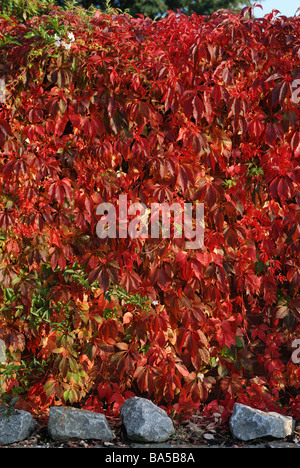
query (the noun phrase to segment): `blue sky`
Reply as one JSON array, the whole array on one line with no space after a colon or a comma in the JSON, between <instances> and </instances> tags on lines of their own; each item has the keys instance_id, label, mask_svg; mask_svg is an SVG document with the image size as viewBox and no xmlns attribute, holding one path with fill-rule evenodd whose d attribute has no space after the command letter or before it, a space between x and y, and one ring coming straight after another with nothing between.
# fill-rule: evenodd
<instances>
[{"instance_id":1,"label":"blue sky","mask_svg":"<svg viewBox=\"0 0 300 468\"><path fill-rule=\"evenodd\" d=\"M254 5L255 1L257 1L257 3L262 5L263 9L262 11L260 8L255 8L254 13L256 17L261 17L275 9L279 10L283 15L289 16L293 16L298 8L300 7L300 0L253 0L250 2ZM298 14L300 14L300 10L299 12Z\"/></svg>"}]
</instances>

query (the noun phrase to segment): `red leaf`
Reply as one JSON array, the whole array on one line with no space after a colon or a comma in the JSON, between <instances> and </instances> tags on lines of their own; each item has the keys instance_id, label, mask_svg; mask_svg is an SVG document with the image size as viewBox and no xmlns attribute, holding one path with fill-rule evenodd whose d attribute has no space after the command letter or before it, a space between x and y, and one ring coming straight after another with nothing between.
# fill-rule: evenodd
<instances>
[{"instance_id":1,"label":"red leaf","mask_svg":"<svg viewBox=\"0 0 300 468\"><path fill-rule=\"evenodd\" d=\"M192 102L193 110L193 116L196 122L197 122L201 119L202 113L204 109L202 102L198 95L197 95L193 98Z\"/></svg>"},{"instance_id":2,"label":"red leaf","mask_svg":"<svg viewBox=\"0 0 300 468\"><path fill-rule=\"evenodd\" d=\"M130 293L138 290L142 282L141 278L135 273L128 272L124 272L121 279L121 286L125 288L128 293Z\"/></svg>"},{"instance_id":3,"label":"red leaf","mask_svg":"<svg viewBox=\"0 0 300 468\"><path fill-rule=\"evenodd\" d=\"M11 129L9 125L5 120L1 119L0 120L0 131L5 135L10 137L13 136Z\"/></svg>"}]
</instances>

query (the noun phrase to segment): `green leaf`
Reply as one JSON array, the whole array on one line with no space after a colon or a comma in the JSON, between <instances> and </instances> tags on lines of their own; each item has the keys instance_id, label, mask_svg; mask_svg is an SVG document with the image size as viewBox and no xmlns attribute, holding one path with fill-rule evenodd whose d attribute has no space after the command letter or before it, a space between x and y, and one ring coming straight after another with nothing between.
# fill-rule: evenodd
<instances>
[{"instance_id":1,"label":"green leaf","mask_svg":"<svg viewBox=\"0 0 300 468\"><path fill-rule=\"evenodd\" d=\"M227 370L226 367L224 367L220 365L218 367L218 374L221 378L225 379L223 378L226 378L227 374Z\"/></svg>"},{"instance_id":2,"label":"green leaf","mask_svg":"<svg viewBox=\"0 0 300 468\"><path fill-rule=\"evenodd\" d=\"M240 348L244 348L244 344L243 339L237 336L236 337L236 344L235 342L236 347Z\"/></svg>"},{"instance_id":3,"label":"green leaf","mask_svg":"<svg viewBox=\"0 0 300 468\"><path fill-rule=\"evenodd\" d=\"M26 38L30 38L38 36L36 35L38 34L34 31L30 31L25 35L23 36Z\"/></svg>"}]
</instances>

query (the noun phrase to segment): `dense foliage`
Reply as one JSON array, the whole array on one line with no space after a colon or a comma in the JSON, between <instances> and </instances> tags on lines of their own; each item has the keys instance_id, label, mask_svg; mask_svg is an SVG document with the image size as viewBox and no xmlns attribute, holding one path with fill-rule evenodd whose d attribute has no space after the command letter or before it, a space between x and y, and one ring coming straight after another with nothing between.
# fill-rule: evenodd
<instances>
[{"instance_id":1,"label":"dense foliage","mask_svg":"<svg viewBox=\"0 0 300 468\"><path fill-rule=\"evenodd\" d=\"M2 395L20 395L19 405L33 410L55 404L76 404L97 411L117 412L124 399L134 394L146 397L170 410L172 415L191 412L200 407L227 417L235 400L263 409L282 411L299 418L299 364L292 361L292 346L300 330L300 243L299 239L300 221L300 106L292 97L291 82L299 77L300 37L299 18L276 17L273 13L254 20L248 7L239 14L220 12L209 18L171 14L157 22L123 14L89 13L75 8L65 11L57 7L46 15L30 17L25 23L7 15L0 16L0 76L6 83L5 103L0 104L0 282L0 336L7 346L7 363L2 365ZM97 205L105 200L117 205L119 194L128 194L128 202L203 202L205 207L205 238L202 250L185 250L185 239L100 238L96 235Z\"/></svg>"},{"instance_id":2,"label":"dense foliage","mask_svg":"<svg viewBox=\"0 0 300 468\"><path fill-rule=\"evenodd\" d=\"M110 0L109 3L111 7L120 9L123 11L127 11L132 15L142 14L154 18L170 10L175 12L179 11L186 14L190 14L195 13L203 15L209 15L222 8L232 9L241 5L250 5L249 0L239 1L241 0ZM85 8L92 6L103 8L107 5L107 0L78 0L77 3ZM63 6L66 4L65 0L56 0L56 4Z\"/></svg>"}]
</instances>

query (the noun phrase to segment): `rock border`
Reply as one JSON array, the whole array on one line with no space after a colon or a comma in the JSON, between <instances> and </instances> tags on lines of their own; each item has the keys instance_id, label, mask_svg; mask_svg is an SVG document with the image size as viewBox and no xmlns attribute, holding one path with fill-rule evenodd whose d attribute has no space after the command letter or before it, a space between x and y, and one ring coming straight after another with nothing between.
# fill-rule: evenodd
<instances>
[{"instance_id":1,"label":"rock border","mask_svg":"<svg viewBox=\"0 0 300 468\"><path fill-rule=\"evenodd\" d=\"M193 416L191 421L182 425L174 424L165 411L153 404L150 400L135 397L125 401L122 412L123 418L107 417L101 413L97 413L72 407L51 407L49 411L49 419L45 416L33 418L29 412L0 406L0 448L31 447L43 448L58 447L82 447L111 448L115 447L148 448L189 448L232 447L236 448L257 447L279 448L284 447L300 448L300 423L295 429L295 422L292 418L273 413L262 412L241 404L237 403L228 424L216 426L201 414ZM262 436L260 431L258 438L243 440L233 427L237 420L237 416L241 417L245 411L252 414L258 414L260 418L274 418L278 421L288 421L288 430L276 436L267 434ZM152 431L157 420L155 414L159 414L164 419L163 430L160 439L153 440L153 434L140 440L141 428L145 427L143 420L150 408L152 419ZM137 416L133 409L138 404L143 406L144 415L140 418L142 423L137 425L140 437L132 436L125 415L125 410L129 408L127 416L131 421L137 421ZM51 428L54 423L60 427L55 429ZM260 419L256 419L255 424L259 426ZM167 426L171 432L165 431ZM74 419L78 418L75 424Z\"/></svg>"}]
</instances>

